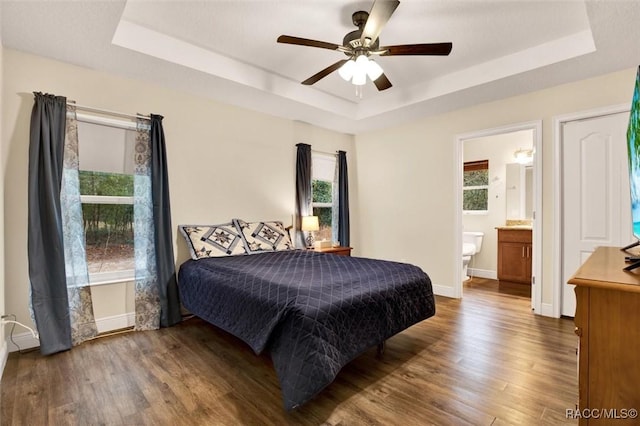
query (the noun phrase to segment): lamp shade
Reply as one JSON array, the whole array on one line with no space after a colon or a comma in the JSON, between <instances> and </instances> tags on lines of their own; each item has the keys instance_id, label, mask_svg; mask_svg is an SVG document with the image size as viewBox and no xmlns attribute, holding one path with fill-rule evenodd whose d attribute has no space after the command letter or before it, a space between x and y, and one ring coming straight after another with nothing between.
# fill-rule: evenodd
<instances>
[{"instance_id":1,"label":"lamp shade","mask_svg":"<svg viewBox=\"0 0 640 426\"><path fill-rule=\"evenodd\" d=\"M354 70L356 65L354 60L350 58L345 64L341 66L338 70L339 75L346 81L350 81L353 76Z\"/></svg>"},{"instance_id":2,"label":"lamp shade","mask_svg":"<svg viewBox=\"0 0 640 426\"><path fill-rule=\"evenodd\" d=\"M319 223L318 216L302 216L301 230L304 231L318 231L319 229Z\"/></svg>"},{"instance_id":3,"label":"lamp shade","mask_svg":"<svg viewBox=\"0 0 640 426\"><path fill-rule=\"evenodd\" d=\"M370 59L367 63L367 74L372 81L374 81L379 78L382 74L383 70L379 64L378 64L374 61Z\"/></svg>"}]
</instances>

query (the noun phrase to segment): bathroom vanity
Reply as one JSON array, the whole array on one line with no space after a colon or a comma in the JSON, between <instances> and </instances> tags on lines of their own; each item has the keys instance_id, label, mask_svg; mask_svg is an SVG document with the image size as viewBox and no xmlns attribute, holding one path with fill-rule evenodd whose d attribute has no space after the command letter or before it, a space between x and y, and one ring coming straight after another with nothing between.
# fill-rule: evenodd
<instances>
[{"instance_id":1,"label":"bathroom vanity","mask_svg":"<svg viewBox=\"0 0 640 426\"><path fill-rule=\"evenodd\" d=\"M497 228L498 236L498 251L497 274L498 280L526 284L531 284L532 278L532 230L530 226L506 226Z\"/></svg>"}]
</instances>

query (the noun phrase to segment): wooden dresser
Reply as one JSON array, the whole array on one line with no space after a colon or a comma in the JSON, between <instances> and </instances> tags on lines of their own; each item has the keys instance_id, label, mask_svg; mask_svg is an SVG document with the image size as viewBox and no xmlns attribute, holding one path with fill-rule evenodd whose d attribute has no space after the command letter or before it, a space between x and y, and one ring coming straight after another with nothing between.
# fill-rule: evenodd
<instances>
[{"instance_id":1,"label":"wooden dresser","mask_svg":"<svg viewBox=\"0 0 640 426\"><path fill-rule=\"evenodd\" d=\"M568 282L575 285L576 300L575 331L579 338L579 409L616 410L616 414L621 415L631 409L640 410L640 270L625 273L625 253L614 247L599 247L578 270ZM606 419L607 418L580 418L580 425L605 424L640 424L640 418Z\"/></svg>"}]
</instances>

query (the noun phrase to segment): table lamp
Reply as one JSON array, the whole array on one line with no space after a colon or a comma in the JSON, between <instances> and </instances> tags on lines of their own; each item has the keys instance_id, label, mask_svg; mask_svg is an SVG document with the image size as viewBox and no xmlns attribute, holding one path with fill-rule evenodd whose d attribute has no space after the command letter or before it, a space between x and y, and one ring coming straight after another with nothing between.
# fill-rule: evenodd
<instances>
[{"instance_id":1,"label":"table lamp","mask_svg":"<svg viewBox=\"0 0 640 426\"><path fill-rule=\"evenodd\" d=\"M307 248L313 248L314 240L313 232L319 230L319 223L318 216L303 216L301 224L301 230L309 233L306 239Z\"/></svg>"}]
</instances>

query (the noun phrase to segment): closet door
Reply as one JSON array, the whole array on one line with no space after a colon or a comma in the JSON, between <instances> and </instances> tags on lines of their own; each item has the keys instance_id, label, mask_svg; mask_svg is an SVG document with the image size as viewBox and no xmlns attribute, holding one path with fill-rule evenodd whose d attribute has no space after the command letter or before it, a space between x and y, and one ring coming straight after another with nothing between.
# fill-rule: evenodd
<instances>
[{"instance_id":1,"label":"closet door","mask_svg":"<svg viewBox=\"0 0 640 426\"><path fill-rule=\"evenodd\" d=\"M625 112L568 122L562 126L562 180L563 204L562 237L563 241L562 304L561 314L573 317L575 313L575 301L574 286L566 284L570 277L598 246L624 246L632 241L629 186L627 161L626 132L629 114Z\"/></svg>"}]
</instances>

